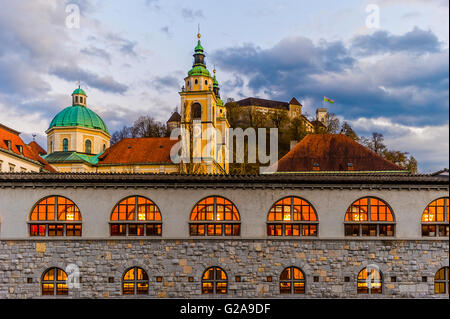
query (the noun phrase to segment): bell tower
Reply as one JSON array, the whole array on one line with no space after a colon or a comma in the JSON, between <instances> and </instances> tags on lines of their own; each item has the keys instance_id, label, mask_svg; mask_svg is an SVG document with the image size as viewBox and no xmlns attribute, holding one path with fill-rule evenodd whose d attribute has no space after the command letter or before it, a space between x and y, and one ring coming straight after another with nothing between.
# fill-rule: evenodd
<instances>
[{"instance_id":1,"label":"bell tower","mask_svg":"<svg viewBox=\"0 0 450 319\"><path fill-rule=\"evenodd\" d=\"M230 169L226 160L227 138L229 124L226 118L226 110L223 103L220 99L219 92L219 86L215 76L213 78L207 68L205 62L205 52L200 40L201 36L199 32L197 35L198 41L193 53L194 60L192 68L188 71L188 75L184 80L185 84L179 93L181 98L181 127L187 135L183 138L188 144L186 150L186 155L189 155L190 163L183 163L183 167L182 171L186 173L203 174L227 174Z\"/></svg>"}]
</instances>

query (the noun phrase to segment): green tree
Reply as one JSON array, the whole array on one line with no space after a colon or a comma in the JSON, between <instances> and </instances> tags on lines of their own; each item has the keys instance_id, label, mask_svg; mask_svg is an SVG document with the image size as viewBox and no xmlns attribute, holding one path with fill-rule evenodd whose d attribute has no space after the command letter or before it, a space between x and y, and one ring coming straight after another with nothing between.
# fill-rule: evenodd
<instances>
[{"instance_id":1,"label":"green tree","mask_svg":"<svg viewBox=\"0 0 450 319\"><path fill-rule=\"evenodd\" d=\"M355 141L359 141L360 139L358 136L347 122L344 121L342 125L340 133L345 135L349 137Z\"/></svg>"}]
</instances>

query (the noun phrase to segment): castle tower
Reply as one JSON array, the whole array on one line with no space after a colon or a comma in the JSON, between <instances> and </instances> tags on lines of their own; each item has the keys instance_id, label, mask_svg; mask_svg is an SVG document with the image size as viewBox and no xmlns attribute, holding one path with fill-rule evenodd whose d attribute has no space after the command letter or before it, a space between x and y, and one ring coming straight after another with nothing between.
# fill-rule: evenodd
<instances>
[{"instance_id":1,"label":"castle tower","mask_svg":"<svg viewBox=\"0 0 450 319\"><path fill-rule=\"evenodd\" d=\"M227 162L228 131L229 125L226 115L226 109L219 95L219 85L215 77L212 77L205 64L205 54L200 40L201 36L199 32L197 45L194 50L194 62L192 68L184 80L185 84L179 93L181 98L181 126L189 136L185 136L185 141L190 141L188 146L190 161L189 165L185 165L184 173L228 174L229 166Z\"/></svg>"}]
</instances>

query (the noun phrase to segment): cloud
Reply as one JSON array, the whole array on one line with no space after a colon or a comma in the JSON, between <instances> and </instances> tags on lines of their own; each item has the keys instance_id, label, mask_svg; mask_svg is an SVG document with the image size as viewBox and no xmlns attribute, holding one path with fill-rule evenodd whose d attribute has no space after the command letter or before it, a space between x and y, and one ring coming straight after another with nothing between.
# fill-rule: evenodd
<instances>
[{"instance_id":1,"label":"cloud","mask_svg":"<svg viewBox=\"0 0 450 319\"><path fill-rule=\"evenodd\" d=\"M180 84L180 80L178 77L167 75L169 76L156 76L152 82L152 85L158 90L168 90L172 91L175 90L180 89L181 85Z\"/></svg>"},{"instance_id":2,"label":"cloud","mask_svg":"<svg viewBox=\"0 0 450 319\"><path fill-rule=\"evenodd\" d=\"M408 32L403 35L393 35L385 31L381 30L369 35L359 35L352 40L352 50L355 50L356 54L363 55L372 55L382 53L390 53L402 51L403 52L423 54L424 53L431 52L431 53L440 51L441 45L436 35L429 31L425 31L415 27L412 31Z\"/></svg>"},{"instance_id":3,"label":"cloud","mask_svg":"<svg viewBox=\"0 0 450 319\"><path fill-rule=\"evenodd\" d=\"M120 83L116 81L110 76L100 76L91 72L81 69L77 67L69 66L57 66L50 69L50 74L56 75L58 77L67 81L74 82L81 80L86 84L91 87L96 88L103 91L123 94L128 90L128 86Z\"/></svg>"},{"instance_id":4,"label":"cloud","mask_svg":"<svg viewBox=\"0 0 450 319\"><path fill-rule=\"evenodd\" d=\"M98 57L108 62L108 64L111 64L111 55L105 50L104 49L92 46L89 46L91 47L81 49L81 51L80 52L86 55L94 57Z\"/></svg>"},{"instance_id":5,"label":"cloud","mask_svg":"<svg viewBox=\"0 0 450 319\"><path fill-rule=\"evenodd\" d=\"M201 9L193 11L195 10L187 8L182 8L181 13L181 15L184 19L192 21L197 19L204 18L203 12Z\"/></svg>"},{"instance_id":6,"label":"cloud","mask_svg":"<svg viewBox=\"0 0 450 319\"><path fill-rule=\"evenodd\" d=\"M169 26L165 26L163 27L159 30L167 35L167 36L172 37L172 33L170 31Z\"/></svg>"},{"instance_id":7,"label":"cloud","mask_svg":"<svg viewBox=\"0 0 450 319\"><path fill-rule=\"evenodd\" d=\"M354 129L361 135L368 136L373 132L382 132L384 136L384 141L388 148L396 150L407 151L416 158L419 164L419 172L430 173L444 168L443 165L448 168L449 154L449 134L449 127L448 123L440 126L434 125L429 125L422 127L402 125L394 122L390 119L384 117L374 118L373 119L363 117L349 122Z\"/></svg>"},{"instance_id":8,"label":"cloud","mask_svg":"<svg viewBox=\"0 0 450 319\"><path fill-rule=\"evenodd\" d=\"M330 106L330 111L343 116L347 119L355 119L363 116L376 117L381 115L390 117L397 122L409 125L445 124L449 119L441 114L448 114L448 50L441 49L437 41L427 41L428 45L411 40L419 38L415 35L422 35L431 40L436 37L432 34L415 29L404 36L394 37L388 33L387 39L397 39L383 44L383 51L392 45L392 51L385 55L363 56L356 55L352 49L354 41L347 45L340 41L331 42L321 41L316 43L305 37L285 38L270 48L263 49L252 44L248 44L218 50L212 53L214 59L222 70L245 79L245 81L234 82L235 87L231 89L235 92L246 90L252 95L288 101L292 96L312 101L315 106L320 106L324 95L331 97L337 102ZM366 47L371 41L359 42L362 47Z\"/></svg>"}]
</instances>

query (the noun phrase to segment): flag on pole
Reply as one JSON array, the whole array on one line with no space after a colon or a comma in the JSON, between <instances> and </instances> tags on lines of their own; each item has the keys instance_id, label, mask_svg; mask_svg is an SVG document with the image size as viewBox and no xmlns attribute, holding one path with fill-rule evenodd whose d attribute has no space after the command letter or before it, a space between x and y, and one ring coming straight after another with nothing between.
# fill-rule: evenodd
<instances>
[{"instance_id":1,"label":"flag on pole","mask_svg":"<svg viewBox=\"0 0 450 319\"><path fill-rule=\"evenodd\" d=\"M328 102L333 104L334 102L334 100L330 99L325 96L324 97L324 102Z\"/></svg>"}]
</instances>

